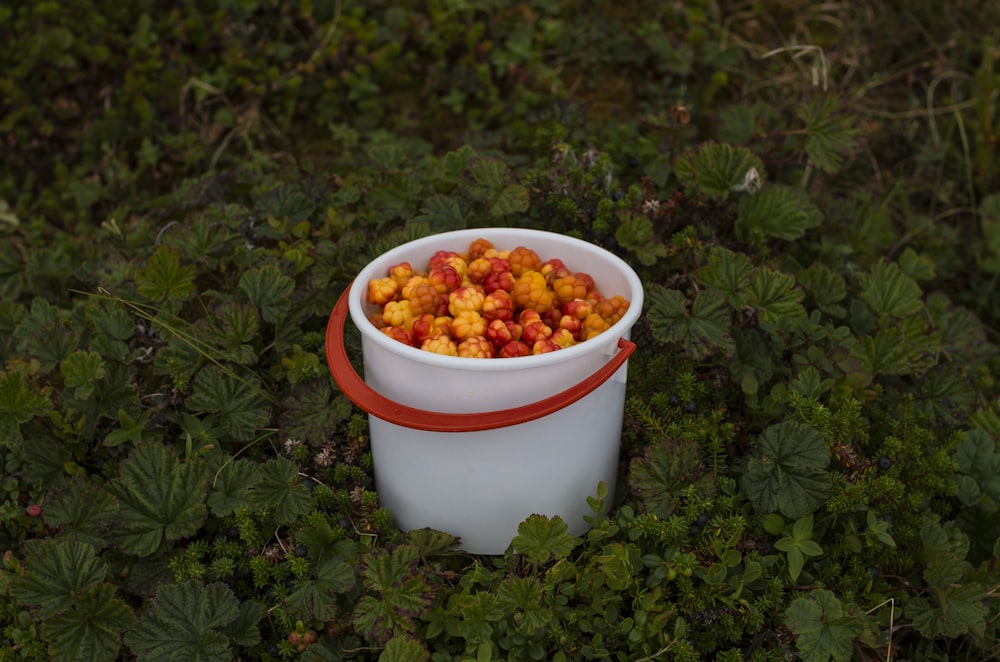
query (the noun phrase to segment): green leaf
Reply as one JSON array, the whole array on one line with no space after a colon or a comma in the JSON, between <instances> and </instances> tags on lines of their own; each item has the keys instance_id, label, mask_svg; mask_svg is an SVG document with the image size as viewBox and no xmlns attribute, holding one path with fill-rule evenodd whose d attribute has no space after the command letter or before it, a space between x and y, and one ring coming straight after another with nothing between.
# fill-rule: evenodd
<instances>
[{"instance_id":1,"label":"green leaf","mask_svg":"<svg viewBox=\"0 0 1000 662\"><path fill-rule=\"evenodd\" d=\"M863 289L861 296L878 315L886 315L899 318L917 313L922 307L920 287L913 279L905 275L897 264L882 260L872 267L871 273L860 275Z\"/></svg>"},{"instance_id":2,"label":"green leaf","mask_svg":"<svg viewBox=\"0 0 1000 662\"><path fill-rule=\"evenodd\" d=\"M206 516L205 499L207 491L207 467L203 461L195 460L180 462L174 452L163 445L152 443L136 447L120 465L119 476L110 481L108 488L120 501L121 526L115 533L115 538L123 551L140 556L152 555L167 543L195 533L202 524Z\"/></svg>"},{"instance_id":3,"label":"green leaf","mask_svg":"<svg viewBox=\"0 0 1000 662\"><path fill-rule=\"evenodd\" d=\"M629 212L623 214L621 222L615 232L615 239L622 247L635 253L640 263L647 266L655 264L657 260L667 256L667 247L661 242L656 240L652 221L646 216Z\"/></svg>"},{"instance_id":4,"label":"green leaf","mask_svg":"<svg viewBox=\"0 0 1000 662\"><path fill-rule=\"evenodd\" d=\"M193 579L180 584L160 584L149 607L142 615L136 625L126 632L125 643L138 658L169 661L214 662L227 662L233 658L229 637L222 631L240 616L239 602L230 590L220 583L205 585Z\"/></svg>"},{"instance_id":5,"label":"green leaf","mask_svg":"<svg viewBox=\"0 0 1000 662\"><path fill-rule=\"evenodd\" d=\"M647 447L643 455L632 459L628 480L631 488L641 501L645 511L666 518L673 512L677 498L690 486L695 485L702 496L710 496L714 487L714 481L702 462L700 446L696 440L682 439L663 439Z\"/></svg>"},{"instance_id":6,"label":"green leaf","mask_svg":"<svg viewBox=\"0 0 1000 662\"><path fill-rule=\"evenodd\" d=\"M75 476L65 484L65 488L52 494L46 503L44 511L44 520L49 527L57 530L59 539L82 542L91 545L97 550L102 549L108 542L110 527L113 519L117 513L117 503L112 495L96 484Z\"/></svg>"},{"instance_id":7,"label":"green leaf","mask_svg":"<svg viewBox=\"0 0 1000 662\"><path fill-rule=\"evenodd\" d=\"M225 517L235 512L239 508L248 504L251 492L255 485L260 481L261 477L258 464L249 460L237 459L226 464L220 468L213 478L210 492L207 498L207 503L213 514L219 517Z\"/></svg>"},{"instance_id":8,"label":"green leaf","mask_svg":"<svg viewBox=\"0 0 1000 662\"><path fill-rule=\"evenodd\" d=\"M251 491L251 500L255 507L273 512L279 524L290 524L298 517L307 513L311 507L311 497L307 488L301 484L297 465L287 458L277 458L266 463L261 469L261 480Z\"/></svg>"},{"instance_id":9,"label":"green leaf","mask_svg":"<svg viewBox=\"0 0 1000 662\"><path fill-rule=\"evenodd\" d=\"M447 554L456 549L460 542L459 538L447 533L428 528L410 530L406 535L409 542L419 548L421 557L426 558Z\"/></svg>"},{"instance_id":10,"label":"green leaf","mask_svg":"<svg viewBox=\"0 0 1000 662\"><path fill-rule=\"evenodd\" d=\"M727 299L732 306L740 305L742 293L748 285L754 270L753 264L749 256L716 246L712 248L706 260L705 265L695 272L694 277L700 283L720 291Z\"/></svg>"},{"instance_id":11,"label":"green leaf","mask_svg":"<svg viewBox=\"0 0 1000 662\"><path fill-rule=\"evenodd\" d=\"M744 241L751 241L759 244L770 238L776 238L790 241L801 238L809 229L819 226L823 219L823 215L804 190L781 184L772 184L754 195L746 195L740 199L738 216L735 224L736 236Z\"/></svg>"},{"instance_id":12,"label":"green leaf","mask_svg":"<svg viewBox=\"0 0 1000 662\"><path fill-rule=\"evenodd\" d=\"M438 194L434 194L425 199L420 214L415 220L426 224L436 233L463 229L465 225L465 216L458 201L454 197Z\"/></svg>"},{"instance_id":13,"label":"green leaf","mask_svg":"<svg viewBox=\"0 0 1000 662\"><path fill-rule=\"evenodd\" d=\"M179 253L170 247L162 245L150 257L145 266L137 271L135 278L140 295L153 301L184 301L194 290L195 266L182 266Z\"/></svg>"},{"instance_id":14,"label":"green leaf","mask_svg":"<svg viewBox=\"0 0 1000 662\"><path fill-rule=\"evenodd\" d=\"M514 622L519 631L528 634L534 633L538 628L546 627L552 619L552 610L545 605L542 588L537 577L526 577L508 576L499 586L497 590L497 597L508 613L513 614Z\"/></svg>"},{"instance_id":15,"label":"green leaf","mask_svg":"<svg viewBox=\"0 0 1000 662\"><path fill-rule=\"evenodd\" d=\"M366 589L376 595L365 595L356 603L352 616L354 627L367 639L383 644L398 635L413 635L416 631L416 621L433 603L435 591L418 569L419 549L412 545L400 545L390 550L382 549L373 551L362 558L362 576Z\"/></svg>"},{"instance_id":16,"label":"green leaf","mask_svg":"<svg viewBox=\"0 0 1000 662\"><path fill-rule=\"evenodd\" d=\"M523 186L516 184L512 184L503 188L497 196L493 199L488 214L493 217L500 217L516 213L522 213L528 210L530 203L528 190Z\"/></svg>"},{"instance_id":17,"label":"green leaf","mask_svg":"<svg viewBox=\"0 0 1000 662\"><path fill-rule=\"evenodd\" d=\"M261 640L258 624L267 612L267 608L263 603L252 600L240 603L237 618L225 626L223 630L236 645L250 647L257 645Z\"/></svg>"},{"instance_id":18,"label":"green leaf","mask_svg":"<svg viewBox=\"0 0 1000 662\"><path fill-rule=\"evenodd\" d=\"M818 168L830 173L836 172L843 166L845 159L855 152L858 147L861 130L853 124L853 115L842 108L833 94L815 98L811 103L797 107L796 113L805 126L806 135L805 150L809 157Z\"/></svg>"},{"instance_id":19,"label":"green leaf","mask_svg":"<svg viewBox=\"0 0 1000 662\"><path fill-rule=\"evenodd\" d=\"M29 421L35 417L46 414L51 408L49 400L44 396L29 389L21 373L15 370L6 372L0 372L0 447L15 448L20 446L22 439L20 425Z\"/></svg>"},{"instance_id":20,"label":"green leaf","mask_svg":"<svg viewBox=\"0 0 1000 662\"><path fill-rule=\"evenodd\" d=\"M426 662L430 659L430 655L426 648L417 640L408 636L395 636L386 643L385 647L378 657L378 662Z\"/></svg>"},{"instance_id":21,"label":"green leaf","mask_svg":"<svg viewBox=\"0 0 1000 662\"><path fill-rule=\"evenodd\" d=\"M60 368L64 377L65 386L74 389L73 397L81 399L87 398L92 394L94 387L94 382L104 377L106 373L104 360L97 352L78 350L72 353L60 363Z\"/></svg>"},{"instance_id":22,"label":"green leaf","mask_svg":"<svg viewBox=\"0 0 1000 662\"><path fill-rule=\"evenodd\" d=\"M799 271L798 276L800 283L812 297L817 307L822 311L836 318L843 318L847 313L846 308L839 303L846 298L846 285L842 276L817 261L807 269Z\"/></svg>"},{"instance_id":23,"label":"green leaf","mask_svg":"<svg viewBox=\"0 0 1000 662\"><path fill-rule=\"evenodd\" d=\"M899 257L899 265L904 274L911 279L918 281L930 281L936 278L936 271L934 261L927 256L918 254L913 248L907 247Z\"/></svg>"},{"instance_id":24,"label":"green leaf","mask_svg":"<svg viewBox=\"0 0 1000 662\"><path fill-rule=\"evenodd\" d=\"M735 355L729 364L729 368L734 377L740 384L742 391L751 398L757 395L760 386L768 383L774 373L775 367L773 354L764 334L757 329L751 328L746 330L737 329L734 335L736 348Z\"/></svg>"},{"instance_id":25,"label":"green leaf","mask_svg":"<svg viewBox=\"0 0 1000 662\"><path fill-rule=\"evenodd\" d=\"M734 341L730 335L731 311L723 295L714 289L703 289L696 297L689 307L687 299L682 292L653 285L649 292L651 304L648 316L654 338L664 344L678 343L693 360L702 360L718 350L724 357L731 355L735 347Z\"/></svg>"},{"instance_id":26,"label":"green leaf","mask_svg":"<svg viewBox=\"0 0 1000 662\"><path fill-rule=\"evenodd\" d=\"M996 449L996 442L984 431L976 429L966 432L963 440L955 451L954 458L960 472L965 474L972 478L983 492L996 502L1000 502L1000 454Z\"/></svg>"},{"instance_id":27,"label":"green leaf","mask_svg":"<svg viewBox=\"0 0 1000 662\"><path fill-rule=\"evenodd\" d=\"M759 268L753 272L744 302L756 310L758 320L765 329L773 328L784 329L792 328L792 324L807 317L801 302L803 295L793 276L767 268Z\"/></svg>"},{"instance_id":28,"label":"green leaf","mask_svg":"<svg viewBox=\"0 0 1000 662\"><path fill-rule=\"evenodd\" d=\"M290 309L291 303L289 298L295 288L295 280L283 274L279 268L273 265L265 265L244 272L239 281L239 288L247 297L251 304L257 307L264 321L274 323Z\"/></svg>"},{"instance_id":29,"label":"green leaf","mask_svg":"<svg viewBox=\"0 0 1000 662\"><path fill-rule=\"evenodd\" d=\"M674 170L681 184L686 190L699 193L709 198L724 199L743 184L748 172L752 167L759 173L764 173L764 165L760 158L744 147L734 147L728 144L708 142L695 149L683 152L674 162Z\"/></svg>"},{"instance_id":30,"label":"green leaf","mask_svg":"<svg viewBox=\"0 0 1000 662\"><path fill-rule=\"evenodd\" d=\"M642 565L640 552L636 546L631 544L613 543L606 546L601 553L593 557L604 577L605 582L609 590L616 592L623 591L632 584L634 575Z\"/></svg>"},{"instance_id":31,"label":"green leaf","mask_svg":"<svg viewBox=\"0 0 1000 662\"><path fill-rule=\"evenodd\" d=\"M260 328L257 308L251 305L227 302L216 307L209 322L204 320L197 325L203 335L205 341L222 348L225 353L223 357L243 365L255 365L259 357L254 345L260 334Z\"/></svg>"},{"instance_id":32,"label":"green leaf","mask_svg":"<svg viewBox=\"0 0 1000 662\"><path fill-rule=\"evenodd\" d=\"M68 540L30 540L26 542L25 573L15 578L11 585L11 593L21 604L38 608L38 617L47 618L68 610L78 597L101 583L107 575L108 569L104 562L96 556L94 547L86 543Z\"/></svg>"},{"instance_id":33,"label":"green leaf","mask_svg":"<svg viewBox=\"0 0 1000 662\"><path fill-rule=\"evenodd\" d=\"M241 379L233 375L224 374L222 370L214 366L208 366L199 371L194 378L193 393L187 400L187 405L192 411L216 414L225 430L236 439L242 441L252 440L257 434L258 429L271 422L271 412L267 398L257 378Z\"/></svg>"},{"instance_id":34,"label":"green leaf","mask_svg":"<svg viewBox=\"0 0 1000 662\"><path fill-rule=\"evenodd\" d=\"M864 336L858 339L857 343L851 348L850 356L858 360L861 367L867 372L874 375L903 375L910 374L913 370L911 358L912 350L902 330L896 327L890 327L880 331L874 336Z\"/></svg>"},{"instance_id":35,"label":"green leaf","mask_svg":"<svg viewBox=\"0 0 1000 662\"><path fill-rule=\"evenodd\" d=\"M911 598L906 604L904 611L905 616L912 621L913 626L920 634L928 639L933 639L941 637L954 638L970 633L982 637L985 629L989 609L984 603L987 593L983 586L977 583L972 582L941 587L932 587L933 601L922 597Z\"/></svg>"},{"instance_id":36,"label":"green leaf","mask_svg":"<svg viewBox=\"0 0 1000 662\"><path fill-rule=\"evenodd\" d=\"M536 563L545 563L552 559L558 560L567 556L577 544L578 540L568 533L568 527L563 519L557 516L551 518L540 514L532 514L518 526L518 531L512 543L515 551L524 554L532 561Z\"/></svg>"},{"instance_id":37,"label":"green leaf","mask_svg":"<svg viewBox=\"0 0 1000 662\"><path fill-rule=\"evenodd\" d=\"M812 513L826 500L832 485L830 477L826 470L830 459L830 452L820 433L810 426L790 421L768 427L759 437L757 453L749 462L742 484L755 508L762 513L780 512L791 519L798 519Z\"/></svg>"},{"instance_id":38,"label":"green leaf","mask_svg":"<svg viewBox=\"0 0 1000 662\"><path fill-rule=\"evenodd\" d=\"M117 659L121 644L121 632L133 624L135 617L131 608L121 600L114 597L115 588L108 584L100 584L78 596L71 608L44 622L42 626L42 637L49 642L49 650L54 659L84 662L112 662Z\"/></svg>"},{"instance_id":39,"label":"green leaf","mask_svg":"<svg viewBox=\"0 0 1000 662\"><path fill-rule=\"evenodd\" d=\"M331 596L314 582L308 581L300 584L285 600L285 605L288 610L290 618L307 622L322 621L330 621L337 613Z\"/></svg>"},{"instance_id":40,"label":"green leaf","mask_svg":"<svg viewBox=\"0 0 1000 662\"><path fill-rule=\"evenodd\" d=\"M312 445L321 445L333 436L338 425L352 414L352 403L339 392L335 393L328 376L295 385L281 403L283 411L278 418L282 436L306 441Z\"/></svg>"},{"instance_id":41,"label":"green leaf","mask_svg":"<svg viewBox=\"0 0 1000 662\"><path fill-rule=\"evenodd\" d=\"M859 619L845 612L840 602L832 592L824 589L815 589L808 596L794 599L785 613L785 623L797 636L796 645L804 662L828 662L832 659L836 662L846 662L852 659L854 638L861 635L863 628Z\"/></svg>"}]
</instances>

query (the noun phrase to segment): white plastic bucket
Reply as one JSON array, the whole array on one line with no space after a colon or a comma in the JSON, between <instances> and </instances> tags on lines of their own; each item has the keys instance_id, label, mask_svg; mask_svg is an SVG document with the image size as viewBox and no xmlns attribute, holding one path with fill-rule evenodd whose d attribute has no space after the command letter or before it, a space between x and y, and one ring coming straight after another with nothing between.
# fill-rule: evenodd
<instances>
[{"instance_id":1,"label":"white plastic bucket","mask_svg":"<svg viewBox=\"0 0 1000 662\"><path fill-rule=\"evenodd\" d=\"M612 253L587 242L549 232L511 228L487 228L443 233L400 245L368 264L340 298L330 317L326 335L326 354L333 378L348 397L368 413L376 487L381 502L404 531L428 527L459 536L461 550L482 554L502 554L510 544L520 523L533 513L561 517L575 536L590 528L583 516L592 514L587 502L602 480L613 494L617 475L627 372L627 357L635 347L627 338L644 305L641 281L629 265ZM390 267L405 261L421 269L438 249L463 252L480 236L502 250L525 245L545 260L559 257L571 270L589 273L604 296L622 295L631 302L625 316L601 335L565 349L533 356L499 359L475 359L441 355L411 347L380 333L368 318L379 309L367 301L367 282L387 275ZM342 335L348 313L361 334L365 380L361 380L349 364Z\"/></svg>"}]
</instances>

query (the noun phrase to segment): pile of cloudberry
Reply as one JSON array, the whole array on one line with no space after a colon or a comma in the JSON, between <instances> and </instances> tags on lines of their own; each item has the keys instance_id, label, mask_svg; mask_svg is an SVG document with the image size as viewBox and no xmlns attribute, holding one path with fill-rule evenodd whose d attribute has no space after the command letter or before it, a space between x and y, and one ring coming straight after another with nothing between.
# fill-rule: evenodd
<instances>
[{"instance_id":1,"label":"pile of cloudberry","mask_svg":"<svg viewBox=\"0 0 1000 662\"><path fill-rule=\"evenodd\" d=\"M391 338L420 349L446 355L476 358L508 358L555 351L592 338L614 325L627 310L630 302L619 294L607 299L598 291L592 278L587 273L571 271L558 257L543 261L535 251L522 246L509 250L497 250L490 241L480 238L471 243L466 254L441 249L432 256L425 270L418 270L406 261L392 266L385 277L372 279L368 284L368 301L381 307L381 311L371 316L373 324Z\"/></svg>"}]
</instances>

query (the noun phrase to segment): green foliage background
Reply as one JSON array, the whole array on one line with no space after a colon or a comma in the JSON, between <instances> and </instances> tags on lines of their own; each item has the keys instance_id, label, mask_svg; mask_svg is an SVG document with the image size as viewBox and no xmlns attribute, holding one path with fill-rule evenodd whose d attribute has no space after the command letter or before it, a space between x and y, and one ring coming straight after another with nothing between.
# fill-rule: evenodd
<instances>
[{"instance_id":1,"label":"green foliage background","mask_svg":"<svg viewBox=\"0 0 1000 662\"><path fill-rule=\"evenodd\" d=\"M0 659L614 660L983 660L997 655L1000 536L1000 356L1000 162L996 3L693 2L238 0L29 2L0 6L0 385L0 627ZM625 257L643 277L648 303L635 329L618 491L594 485L592 530L573 538L560 518L530 516L502 557L463 555L446 531L399 532L374 491L366 421L331 381L323 349L326 318L340 293L365 263L394 245L444 230L498 225L535 227L582 237Z\"/></svg>"}]
</instances>

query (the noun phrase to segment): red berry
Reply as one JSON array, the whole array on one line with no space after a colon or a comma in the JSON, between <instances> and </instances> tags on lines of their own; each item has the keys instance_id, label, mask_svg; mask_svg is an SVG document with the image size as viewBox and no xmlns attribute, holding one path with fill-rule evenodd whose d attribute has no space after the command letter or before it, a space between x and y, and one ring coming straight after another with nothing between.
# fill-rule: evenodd
<instances>
[{"instance_id":1,"label":"red berry","mask_svg":"<svg viewBox=\"0 0 1000 662\"><path fill-rule=\"evenodd\" d=\"M40 505L36 504L31 504L26 507L26 513L31 517L38 517L42 514L42 509Z\"/></svg>"},{"instance_id":2,"label":"red berry","mask_svg":"<svg viewBox=\"0 0 1000 662\"><path fill-rule=\"evenodd\" d=\"M519 341L512 341L505 344L500 350L497 355L500 358L510 358L524 356L529 356L531 353L531 348L523 342Z\"/></svg>"}]
</instances>

